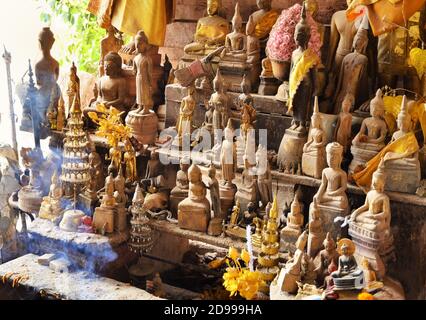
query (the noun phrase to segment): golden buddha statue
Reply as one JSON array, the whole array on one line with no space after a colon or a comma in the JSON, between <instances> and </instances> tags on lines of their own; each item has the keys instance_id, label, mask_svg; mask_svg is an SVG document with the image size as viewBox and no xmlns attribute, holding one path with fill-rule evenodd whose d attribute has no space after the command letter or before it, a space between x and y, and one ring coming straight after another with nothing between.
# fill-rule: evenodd
<instances>
[{"instance_id":1,"label":"golden buddha statue","mask_svg":"<svg viewBox=\"0 0 426 320\"><path fill-rule=\"evenodd\" d=\"M196 101L194 97L195 89L194 87L187 87L187 96L183 98L180 106L178 122L176 126L178 143L181 146L183 141L184 136L190 135L192 130L192 119L193 115L196 105Z\"/></svg>"},{"instance_id":2,"label":"golden buddha statue","mask_svg":"<svg viewBox=\"0 0 426 320\"><path fill-rule=\"evenodd\" d=\"M229 24L227 20L219 16L218 13L221 6L221 0L207 0L207 12L208 16L199 19L194 37L194 42L189 44L184 47L184 52L188 54L205 55L210 53L224 44L226 36L229 32Z\"/></svg>"},{"instance_id":3,"label":"golden buddha statue","mask_svg":"<svg viewBox=\"0 0 426 320\"><path fill-rule=\"evenodd\" d=\"M105 193L102 198L101 203L101 207L112 207L116 205L116 201L114 195L115 189L114 178L112 173L110 173L110 174L105 180Z\"/></svg>"},{"instance_id":4,"label":"golden buddha statue","mask_svg":"<svg viewBox=\"0 0 426 320\"><path fill-rule=\"evenodd\" d=\"M126 181L128 181L132 182L136 181L137 176L136 155L134 148L129 139L124 140L125 154L124 152L125 171Z\"/></svg>"},{"instance_id":5,"label":"golden buddha statue","mask_svg":"<svg viewBox=\"0 0 426 320\"><path fill-rule=\"evenodd\" d=\"M287 222L286 226L282 229L281 234L281 238L285 238L289 236L294 237L295 242L299 236L300 236L304 222L304 217L302 212L302 208L301 204L299 200L299 192L297 192L291 205L291 210L287 217Z\"/></svg>"},{"instance_id":6,"label":"golden buddha statue","mask_svg":"<svg viewBox=\"0 0 426 320\"><path fill-rule=\"evenodd\" d=\"M59 99L58 104L58 108L56 122L56 130L61 131L62 131L65 126L66 126L66 122L65 107L63 97L62 99L62 95Z\"/></svg>"},{"instance_id":7,"label":"golden buddha statue","mask_svg":"<svg viewBox=\"0 0 426 320\"><path fill-rule=\"evenodd\" d=\"M240 14L239 3L237 2L235 7L235 11L234 16L232 20L232 32L226 35L225 44L225 49L222 51L221 56L222 59L233 61L241 61L245 62L247 59L247 38L243 31L243 22Z\"/></svg>"},{"instance_id":8,"label":"golden buddha statue","mask_svg":"<svg viewBox=\"0 0 426 320\"><path fill-rule=\"evenodd\" d=\"M58 176L56 169L52 176L51 181L51 185L49 189L49 193L48 196L44 197L40 207L39 218L50 220L54 220L58 218L62 210L61 204L61 200L63 193Z\"/></svg>"},{"instance_id":9,"label":"golden buddha statue","mask_svg":"<svg viewBox=\"0 0 426 320\"><path fill-rule=\"evenodd\" d=\"M257 0L256 2L259 10L256 11L248 18L253 20L255 27L255 35L258 39L262 40L266 40L269 36L270 31L278 18L279 14L276 10L273 10L271 6L272 0Z\"/></svg>"}]
</instances>

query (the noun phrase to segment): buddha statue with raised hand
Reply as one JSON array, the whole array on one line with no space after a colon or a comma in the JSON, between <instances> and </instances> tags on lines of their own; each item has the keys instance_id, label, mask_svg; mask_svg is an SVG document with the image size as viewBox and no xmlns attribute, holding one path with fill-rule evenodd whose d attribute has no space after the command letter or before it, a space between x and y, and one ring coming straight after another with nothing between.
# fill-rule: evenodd
<instances>
[{"instance_id":1,"label":"buddha statue with raised hand","mask_svg":"<svg viewBox=\"0 0 426 320\"><path fill-rule=\"evenodd\" d=\"M213 51L217 48L224 45L226 36L229 32L229 24L227 20L219 16L218 14L221 7L221 0L207 0L207 14L209 15L198 20L194 37L194 42L189 44L184 47L184 51L186 54L205 55Z\"/></svg>"}]
</instances>

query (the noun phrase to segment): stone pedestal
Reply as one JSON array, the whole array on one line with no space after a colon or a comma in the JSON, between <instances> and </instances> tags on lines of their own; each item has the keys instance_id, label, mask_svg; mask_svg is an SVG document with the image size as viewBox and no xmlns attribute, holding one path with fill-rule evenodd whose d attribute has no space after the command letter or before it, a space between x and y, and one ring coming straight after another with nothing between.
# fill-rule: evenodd
<instances>
[{"instance_id":1,"label":"stone pedestal","mask_svg":"<svg viewBox=\"0 0 426 320\"><path fill-rule=\"evenodd\" d=\"M114 207L99 207L95 209L95 212L93 218L93 222L92 224L93 228L99 232L112 233L113 233L115 228L115 223L114 225L115 219L116 211Z\"/></svg>"},{"instance_id":2,"label":"stone pedestal","mask_svg":"<svg viewBox=\"0 0 426 320\"><path fill-rule=\"evenodd\" d=\"M304 175L316 178L316 179L320 179L321 178L323 169L326 168L326 159L325 148L320 149L322 150L317 150L319 151L315 156L307 153L304 153L302 157L302 171Z\"/></svg>"},{"instance_id":3,"label":"stone pedestal","mask_svg":"<svg viewBox=\"0 0 426 320\"><path fill-rule=\"evenodd\" d=\"M242 92L241 85L244 75L247 76L251 84L252 91L257 91L256 89L258 85L261 68L260 63L253 65L248 64L245 62L225 60L221 60L219 63L219 70L220 70L225 82L229 84L229 91L241 93Z\"/></svg>"},{"instance_id":4,"label":"stone pedestal","mask_svg":"<svg viewBox=\"0 0 426 320\"><path fill-rule=\"evenodd\" d=\"M320 211L321 218L323 223L323 230L327 230L331 235L335 239L342 238L346 237L341 228L341 223L334 223L334 219L337 217L346 217L350 212L349 208L342 209L338 208L330 207L319 204L318 206ZM311 208L313 203L311 203L310 211L314 210Z\"/></svg>"},{"instance_id":5,"label":"stone pedestal","mask_svg":"<svg viewBox=\"0 0 426 320\"><path fill-rule=\"evenodd\" d=\"M206 198L202 201L198 202L193 201L189 197L181 202L178 206L178 224L180 228L189 230L203 232L206 234L211 217L210 203Z\"/></svg>"},{"instance_id":6,"label":"stone pedestal","mask_svg":"<svg viewBox=\"0 0 426 320\"><path fill-rule=\"evenodd\" d=\"M177 218L178 211L178 207L179 203L186 199L188 196L189 190L186 191L186 192L182 190L174 188L171 192L170 197L169 207L171 212L172 212L173 218Z\"/></svg>"},{"instance_id":7,"label":"stone pedestal","mask_svg":"<svg viewBox=\"0 0 426 320\"><path fill-rule=\"evenodd\" d=\"M355 146L351 146L351 152L353 156L353 159L349 166L348 175L349 175L353 174L358 167L362 167L371 159L375 156L377 155L378 151L368 150L362 149Z\"/></svg>"},{"instance_id":8,"label":"stone pedestal","mask_svg":"<svg viewBox=\"0 0 426 320\"><path fill-rule=\"evenodd\" d=\"M258 91L259 96L260 95L270 96L274 96L277 94L278 88L280 85L280 81L277 79L273 77L266 77L260 76L260 83Z\"/></svg>"},{"instance_id":9,"label":"stone pedestal","mask_svg":"<svg viewBox=\"0 0 426 320\"><path fill-rule=\"evenodd\" d=\"M303 147L307 140L307 133L305 132L301 133L291 129L287 129L283 137L279 148L278 155L278 165L284 168L286 166L291 165L289 164L295 165L294 164L298 165L302 161Z\"/></svg>"},{"instance_id":10,"label":"stone pedestal","mask_svg":"<svg viewBox=\"0 0 426 320\"><path fill-rule=\"evenodd\" d=\"M385 172L386 176L385 189L386 191L390 191L404 193L415 194L419 185L420 187L421 175L420 162L416 161L416 166L410 167L401 163L402 164L396 164L395 161L389 161L385 163Z\"/></svg>"},{"instance_id":11,"label":"stone pedestal","mask_svg":"<svg viewBox=\"0 0 426 320\"><path fill-rule=\"evenodd\" d=\"M237 188L235 184L232 184L232 187L225 185L221 184L219 190L220 197L221 203L221 218L225 219L225 221L228 217L228 214L232 209L234 205L234 201L236 192L237 192Z\"/></svg>"},{"instance_id":12,"label":"stone pedestal","mask_svg":"<svg viewBox=\"0 0 426 320\"><path fill-rule=\"evenodd\" d=\"M131 128L133 136L142 144L146 144L150 145L154 144L157 136L158 130L158 118L155 112L151 110L149 114L143 115L145 114L138 113L134 110L129 112L126 118L126 125Z\"/></svg>"}]
</instances>

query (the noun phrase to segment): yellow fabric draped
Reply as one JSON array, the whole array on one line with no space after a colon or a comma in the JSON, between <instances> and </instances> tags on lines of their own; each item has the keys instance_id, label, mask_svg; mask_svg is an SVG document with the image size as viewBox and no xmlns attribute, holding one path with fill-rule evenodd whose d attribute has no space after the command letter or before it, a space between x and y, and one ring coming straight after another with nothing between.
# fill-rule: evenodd
<instances>
[{"instance_id":1,"label":"yellow fabric draped","mask_svg":"<svg viewBox=\"0 0 426 320\"><path fill-rule=\"evenodd\" d=\"M305 76L309 71L312 68L320 63L320 59L316 53L309 48L304 51L300 59L296 63L293 68L290 75L289 84L289 90L288 111L290 112L293 108L293 99L300 84Z\"/></svg>"},{"instance_id":2,"label":"yellow fabric draped","mask_svg":"<svg viewBox=\"0 0 426 320\"><path fill-rule=\"evenodd\" d=\"M273 26L278 18L279 14L276 10L272 10L267 13L260 19L256 25L255 30L255 36L260 39L264 39L264 38L268 37L269 34Z\"/></svg>"},{"instance_id":3,"label":"yellow fabric draped","mask_svg":"<svg viewBox=\"0 0 426 320\"><path fill-rule=\"evenodd\" d=\"M391 143L381 150L377 155L367 162L365 169L357 173L354 173L352 176L357 185L365 191L369 190L371 185L373 173L376 171L381 161L385 155L389 152L397 153L403 155L416 153L419 149L419 146L416 138L413 132L410 132Z\"/></svg>"},{"instance_id":4,"label":"yellow fabric draped","mask_svg":"<svg viewBox=\"0 0 426 320\"><path fill-rule=\"evenodd\" d=\"M123 32L132 36L136 35L139 30L143 30L147 36L150 44L158 46L162 46L164 44L167 20L166 13L166 0L114 0L114 7L111 22L114 27Z\"/></svg>"}]
</instances>

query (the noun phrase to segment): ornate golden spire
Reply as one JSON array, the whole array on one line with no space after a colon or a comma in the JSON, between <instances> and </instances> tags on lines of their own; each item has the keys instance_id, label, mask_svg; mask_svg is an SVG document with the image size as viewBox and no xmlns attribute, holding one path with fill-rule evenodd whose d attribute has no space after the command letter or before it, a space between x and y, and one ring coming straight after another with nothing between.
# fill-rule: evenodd
<instances>
[{"instance_id":1,"label":"ornate golden spire","mask_svg":"<svg viewBox=\"0 0 426 320\"><path fill-rule=\"evenodd\" d=\"M269 218L272 219L277 219L278 217L278 211L277 198L275 194L274 197L273 203L271 209L269 213Z\"/></svg>"}]
</instances>

